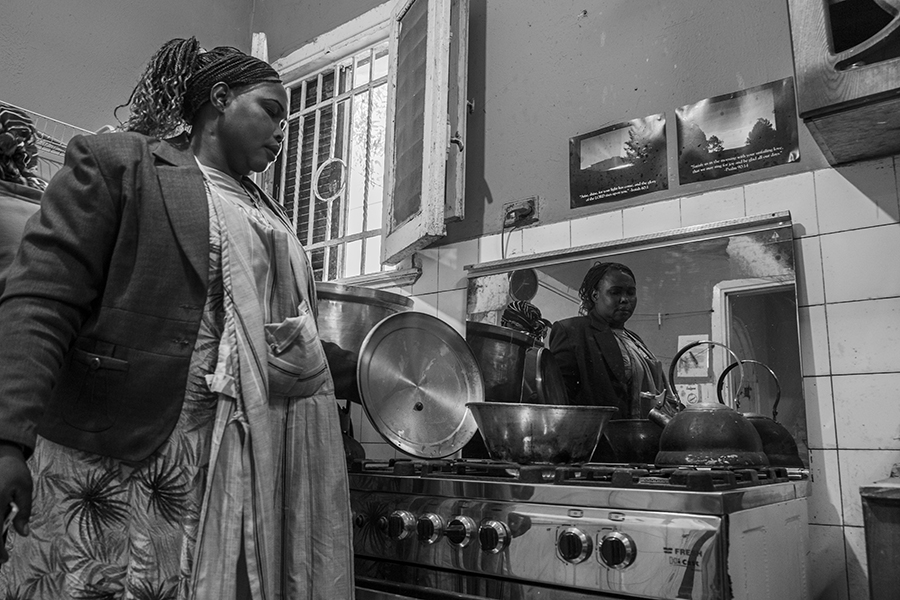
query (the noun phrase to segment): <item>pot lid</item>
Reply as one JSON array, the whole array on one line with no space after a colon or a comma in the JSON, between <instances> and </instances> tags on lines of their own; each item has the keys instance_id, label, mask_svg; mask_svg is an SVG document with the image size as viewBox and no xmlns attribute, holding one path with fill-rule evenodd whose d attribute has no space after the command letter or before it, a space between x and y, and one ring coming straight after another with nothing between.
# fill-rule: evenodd
<instances>
[{"instance_id":1,"label":"pot lid","mask_svg":"<svg viewBox=\"0 0 900 600\"><path fill-rule=\"evenodd\" d=\"M361 346L357 376L362 403L369 420L386 441L403 452L421 458L443 458L457 452L471 439L477 428L474 418L467 408L466 402L484 401L484 386L481 374L473 353L463 338L449 325L436 317L421 312L403 312L386 317L369 332Z\"/></svg>"}]
</instances>

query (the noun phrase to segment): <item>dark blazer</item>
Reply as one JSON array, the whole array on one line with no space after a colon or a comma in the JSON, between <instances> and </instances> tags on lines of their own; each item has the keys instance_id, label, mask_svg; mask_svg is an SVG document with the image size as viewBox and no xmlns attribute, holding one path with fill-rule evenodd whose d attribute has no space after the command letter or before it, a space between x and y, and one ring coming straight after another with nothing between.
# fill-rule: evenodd
<instances>
[{"instance_id":1,"label":"dark blazer","mask_svg":"<svg viewBox=\"0 0 900 600\"><path fill-rule=\"evenodd\" d=\"M616 338L606 322L593 315L568 318L554 323L549 334L548 345L562 373L570 400L575 404L613 406L620 410L612 418L627 418L629 392L626 380L624 361Z\"/></svg>"},{"instance_id":2,"label":"dark blazer","mask_svg":"<svg viewBox=\"0 0 900 600\"><path fill-rule=\"evenodd\" d=\"M45 190L40 211L29 220L0 305L0 439L24 445L29 453L38 434L63 445L129 461L141 461L161 445L174 428L183 403L189 365L207 292L209 232L207 200L201 173L190 150L130 133L75 137L68 146L65 165Z\"/></svg>"}]
</instances>

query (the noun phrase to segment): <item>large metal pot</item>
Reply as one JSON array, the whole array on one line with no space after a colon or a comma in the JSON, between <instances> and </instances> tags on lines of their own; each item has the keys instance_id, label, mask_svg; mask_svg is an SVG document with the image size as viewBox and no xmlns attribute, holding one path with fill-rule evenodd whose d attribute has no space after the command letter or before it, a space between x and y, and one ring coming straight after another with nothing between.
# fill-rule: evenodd
<instances>
[{"instance_id":1,"label":"large metal pot","mask_svg":"<svg viewBox=\"0 0 900 600\"><path fill-rule=\"evenodd\" d=\"M357 368L362 342L375 325L388 316L407 310L412 307L412 300L399 294L329 282L316 283L318 316L317 321L319 333L334 382L336 398L344 400L344 406L338 404L339 418L346 457L349 462L355 459L366 458L363 446L353 438L353 429L350 417L350 401L361 403L357 379Z\"/></svg>"},{"instance_id":2,"label":"large metal pot","mask_svg":"<svg viewBox=\"0 0 900 600\"><path fill-rule=\"evenodd\" d=\"M747 418L724 404L720 397L720 403L704 402L689 405L672 417L657 409L651 409L649 417L664 426L660 439L660 448L654 463L663 466L741 466L756 467L769 465L760 436ZM676 365L681 356L693 347L704 344L721 346L734 356L740 368L740 361L729 348L717 342L702 340L684 346L674 357L669 370L669 383L674 381ZM741 379L743 382L743 372L741 368Z\"/></svg>"},{"instance_id":3,"label":"large metal pot","mask_svg":"<svg viewBox=\"0 0 900 600\"><path fill-rule=\"evenodd\" d=\"M318 327L335 384L335 393L338 398L360 402L356 376L356 371L362 342L375 325L388 316L408 310L412 307L412 299L395 293L329 282L320 282L316 284L317 291Z\"/></svg>"},{"instance_id":4,"label":"large metal pot","mask_svg":"<svg viewBox=\"0 0 900 600\"><path fill-rule=\"evenodd\" d=\"M473 415L491 458L519 464L550 463L558 464L588 462L595 449L603 430L613 413L617 411L616 407L501 403L493 402L471 402L466 404Z\"/></svg>"},{"instance_id":5,"label":"large metal pot","mask_svg":"<svg viewBox=\"0 0 900 600\"><path fill-rule=\"evenodd\" d=\"M773 370L763 363L752 359L744 359L741 364L751 363L756 364L769 373L775 382L776 394L772 410L772 419L760 413L743 413L757 431L763 443L763 449L769 460L770 465L797 468L804 468L805 466L800 456L796 442L788 430L782 425L777 422L777 409L781 396L781 389L779 380ZM717 386L717 392L720 398L726 375L734 368L738 366L738 363L732 363L721 373Z\"/></svg>"}]
</instances>

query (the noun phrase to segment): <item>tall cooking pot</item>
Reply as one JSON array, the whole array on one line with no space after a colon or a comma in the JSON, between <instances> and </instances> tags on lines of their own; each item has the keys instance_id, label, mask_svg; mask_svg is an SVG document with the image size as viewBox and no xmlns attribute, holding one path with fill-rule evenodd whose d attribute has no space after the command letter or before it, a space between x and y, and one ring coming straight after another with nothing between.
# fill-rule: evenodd
<instances>
[{"instance_id":1,"label":"tall cooking pot","mask_svg":"<svg viewBox=\"0 0 900 600\"><path fill-rule=\"evenodd\" d=\"M652 408L648 417L663 426L655 463L661 466L768 466L769 461L763 449L762 440L754 427L745 416L725 405L720 396L720 403L704 402L688 405L672 416L657 407ZM669 382L673 384L678 360L689 350L700 345L714 345L722 347L736 359L743 382L743 369L737 356L726 345L708 340L700 340L684 346L673 358L669 372ZM676 399L680 404L674 384L672 386Z\"/></svg>"},{"instance_id":2,"label":"tall cooking pot","mask_svg":"<svg viewBox=\"0 0 900 600\"><path fill-rule=\"evenodd\" d=\"M772 418L762 414L749 412L743 414L755 428L762 441L764 451L768 458L771 465L795 468L804 468L805 466L800 456L796 442L788 430L784 426L777 422L777 409L781 396L781 389L779 380L773 370L763 363L752 359L743 359L742 363L752 363L759 366L771 375L775 383L776 389L776 394L772 410ZM717 392L720 398L726 375L739 364L733 362L721 373L717 386Z\"/></svg>"},{"instance_id":3,"label":"tall cooking pot","mask_svg":"<svg viewBox=\"0 0 900 600\"><path fill-rule=\"evenodd\" d=\"M468 321L466 325L466 341L474 355L483 377L485 390L485 400L491 402L519 403L522 397L523 378L528 351L533 345L530 337L523 332L510 328L487 323Z\"/></svg>"},{"instance_id":4,"label":"tall cooking pot","mask_svg":"<svg viewBox=\"0 0 900 600\"><path fill-rule=\"evenodd\" d=\"M356 376L356 369L362 342L375 325L387 316L408 310L412 307L412 299L395 293L330 282L320 282L316 284L317 291L318 327L335 384L335 393L338 398L360 402Z\"/></svg>"},{"instance_id":5,"label":"tall cooking pot","mask_svg":"<svg viewBox=\"0 0 900 600\"><path fill-rule=\"evenodd\" d=\"M412 307L412 299L395 293L330 282L320 282L316 284L319 334L334 381L336 397L345 401L343 406L338 404L340 424L344 443L345 455L348 461L365 458L364 448L353 437L353 430L350 418L350 401L361 403L357 379L357 368L362 342L375 325L387 316L408 310Z\"/></svg>"}]
</instances>

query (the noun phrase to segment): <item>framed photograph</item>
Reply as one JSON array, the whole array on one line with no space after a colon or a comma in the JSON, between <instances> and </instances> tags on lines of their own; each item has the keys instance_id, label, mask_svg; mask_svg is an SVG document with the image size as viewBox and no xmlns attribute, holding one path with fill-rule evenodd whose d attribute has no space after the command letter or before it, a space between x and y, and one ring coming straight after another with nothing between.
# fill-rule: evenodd
<instances>
[{"instance_id":1,"label":"framed photograph","mask_svg":"<svg viewBox=\"0 0 900 600\"><path fill-rule=\"evenodd\" d=\"M602 129L571 138L569 147L570 163L570 195L572 208L627 198L668 188L668 178L665 117L663 113L606 127Z\"/></svg>"},{"instance_id":2,"label":"framed photograph","mask_svg":"<svg viewBox=\"0 0 900 600\"><path fill-rule=\"evenodd\" d=\"M798 123L792 77L730 94L707 99L675 110L678 141L678 160L679 182L683 184L720 178L739 173L799 161Z\"/></svg>"}]
</instances>

